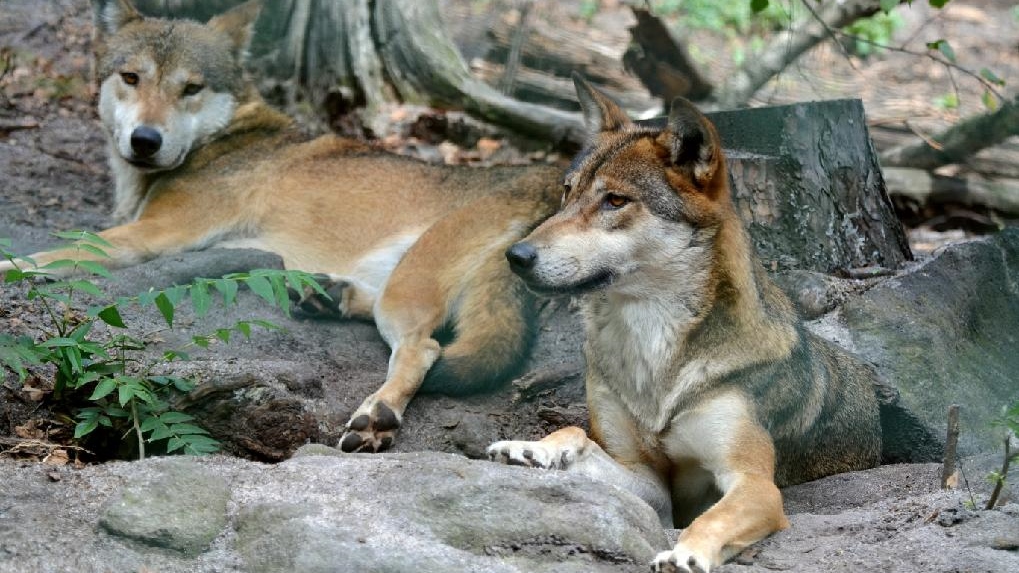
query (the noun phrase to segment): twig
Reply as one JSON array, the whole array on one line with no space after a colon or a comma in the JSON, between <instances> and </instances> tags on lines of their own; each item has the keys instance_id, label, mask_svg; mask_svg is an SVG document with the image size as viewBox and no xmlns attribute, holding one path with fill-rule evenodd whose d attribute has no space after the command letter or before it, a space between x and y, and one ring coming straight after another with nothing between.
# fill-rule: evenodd
<instances>
[{"instance_id":1,"label":"twig","mask_svg":"<svg viewBox=\"0 0 1019 573\"><path fill-rule=\"evenodd\" d=\"M948 414L947 434L945 446L941 484L941 489L947 489L949 480L955 472L957 450L959 433L959 405L953 404L949 407Z\"/></svg>"},{"instance_id":2,"label":"twig","mask_svg":"<svg viewBox=\"0 0 1019 573\"><path fill-rule=\"evenodd\" d=\"M1003 464L1001 472L996 481L995 486L987 503L985 509L989 510L993 509L997 502L999 496L1004 485L1006 477L1008 473L1011 459L1010 444L1012 433L1007 431L1004 442L1005 451Z\"/></svg>"},{"instance_id":3,"label":"twig","mask_svg":"<svg viewBox=\"0 0 1019 573\"><path fill-rule=\"evenodd\" d=\"M131 411L134 429L137 435L139 450L139 460L145 460L145 453L144 438L139 425L139 418L137 408L136 398L132 398L131 403Z\"/></svg>"},{"instance_id":4,"label":"twig","mask_svg":"<svg viewBox=\"0 0 1019 573\"><path fill-rule=\"evenodd\" d=\"M509 51L500 85L501 92L508 96L512 95L514 85L521 58L521 53L524 42L529 33L529 23L532 4L530 0L523 0L520 4L519 20L511 38Z\"/></svg>"},{"instance_id":5,"label":"twig","mask_svg":"<svg viewBox=\"0 0 1019 573\"><path fill-rule=\"evenodd\" d=\"M820 16L814 8L810 5L809 0L801 0L802 4L810 13L815 20L824 28L826 32L837 45L848 63L853 70L859 72L860 70L852 60L852 58L846 47L838 38L834 29L830 27L826 21Z\"/></svg>"}]
</instances>

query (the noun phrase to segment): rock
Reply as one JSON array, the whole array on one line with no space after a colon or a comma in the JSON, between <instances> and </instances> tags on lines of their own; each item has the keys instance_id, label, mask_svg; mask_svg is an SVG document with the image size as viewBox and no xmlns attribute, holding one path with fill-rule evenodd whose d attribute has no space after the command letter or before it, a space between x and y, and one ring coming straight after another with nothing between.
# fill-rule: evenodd
<instances>
[{"instance_id":1,"label":"rock","mask_svg":"<svg viewBox=\"0 0 1019 573\"><path fill-rule=\"evenodd\" d=\"M1019 365L1019 283L1019 229L1012 228L986 238L948 246L928 261L904 273L880 283L858 297L851 297L840 311L851 340L851 348L874 364L885 380L899 391L902 404L936 435L944 437L949 404L961 404L960 450L967 453L1000 448L1000 439L991 429L991 421L1017 397Z\"/></svg>"},{"instance_id":2,"label":"rock","mask_svg":"<svg viewBox=\"0 0 1019 573\"><path fill-rule=\"evenodd\" d=\"M439 453L348 455L320 446L308 446L291 459L274 467L221 456L162 458L85 467L58 482L49 482L40 466L24 466L0 459L0 480L7 484L0 510L0 572L128 570L285 572L348 571L439 572L462 571L518 573L565 571L616 572L645 571L650 558L670 544L652 508L619 488L568 473L507 466ZM24 516L36 506L44 511L14 528L8 518ZM68 551L54 551L47 541L75 541Z\"/></svg>"},{"instance_id":3,"label":"rock","mask_svg":"<svg viewBox=\"0 0 1019 573\"><path fill-rule=\"evenodd\" d=\"M219 475L188 458L160 458L150 462L155 474L139 476L128 482L100 513L99 524L110 534L157 547L172 549L192 557L205 550L212 541L224 528L227 522L226 513L230 490Z\"/></svg>"}]
</instances>

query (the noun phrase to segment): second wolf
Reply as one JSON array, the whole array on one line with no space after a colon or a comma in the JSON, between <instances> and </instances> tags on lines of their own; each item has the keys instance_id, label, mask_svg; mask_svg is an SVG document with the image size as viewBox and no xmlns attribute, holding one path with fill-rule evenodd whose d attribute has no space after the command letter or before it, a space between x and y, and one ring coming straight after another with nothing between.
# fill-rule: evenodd
<instances>
[{"instance_id":1,"label":"second wolf","mask_svg":"<svg viewBox=\"0 0 1019 573\"><path fill-rule=\"evenodd\" d=\"M791 305L760 267L732 202L723 152L715 127L688 102L677 98L665 129L633 124L614 103L577 77L578 93L591 135L566 177L562 209L506 252L511 263L530 288L541 293L581 295L586 326L586 386L591 435L576 427L562 429L537 442L503 441L489 447L491 458L508 463L580 472L631 490L655 508L664 524L685 527L674 549L660 554L653 563L655 571L709 571L750 544L787 525L779 487L842 472L872 467L880 461L881 437L872 370L804 329Z\"/></svg>"},{"instance_id":2,"label":"second wolf","mask_svg":"<svg viewBox=\"0 0 1019 573\"><path fill-rule=\"evenodd\" d=\"M128 0L96 0L96 71L100 85L99 114L108 137L110 162L116 185L116 218L123 223L98 234L112 245L106 260L76 248L33 255L39 266L60 259L93 257L112 267L133 264L161 255L221 245L254 247L280 254L288 268L328 274L333 303L310 297L302 303L343 317L373 319L392 352L386 382L353 413L340 446L347 451L378 451L391 445L408 402L422 385L445 393L479 391L506 377L522 361L529 343L529 296L507 266L502 252L554 209L559 197L557 167L475 169L438 167L380 152L354 141L329 136L307 141L289 118L266 105L244 73L243 60L260 4L249 1L204 23L143 17ZM442 348L434 333L448 328L453 341ZM0 260L0 273L12 264Z\"/></svg>"}]
</instances>

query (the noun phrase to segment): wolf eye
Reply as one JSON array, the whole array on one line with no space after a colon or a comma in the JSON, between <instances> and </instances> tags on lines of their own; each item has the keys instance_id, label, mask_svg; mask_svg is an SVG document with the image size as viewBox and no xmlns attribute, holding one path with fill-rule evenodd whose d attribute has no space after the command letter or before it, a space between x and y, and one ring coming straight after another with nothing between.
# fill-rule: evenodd
<instances>
[{"instance_id":1,"label":"wolf eye","mask_svg":"<svg viewBox=\"0 0 1019 573\"><path fill-rule=\"evenodd\" d=\"M617 194L609 193L604 198L603 204L606 208L614 210L621 208L630 202L629 198Z\"/></svg>"},{"instance_id":2,"label":"wolf eye","mask_svg":"<svg viewBox=\"0 0 1019 573\"><path fill-rule=\"evenodd\" d=\"M183 95L187 96L191 96L196 94L202 91L205 86L201 84L189 83L184 86Z\"/></svg>"},{"instance_id":3,"label":"wolf eye","mask_svg":"<svg viewBox=\"0 0 1019 573\"><path fill-rule=\"evenodd\" d=\"M122 72L120 75L125 84L132 86L137 85L139 81L139 77L136 73L130 72Z\"/></svg>"}]
</instances>

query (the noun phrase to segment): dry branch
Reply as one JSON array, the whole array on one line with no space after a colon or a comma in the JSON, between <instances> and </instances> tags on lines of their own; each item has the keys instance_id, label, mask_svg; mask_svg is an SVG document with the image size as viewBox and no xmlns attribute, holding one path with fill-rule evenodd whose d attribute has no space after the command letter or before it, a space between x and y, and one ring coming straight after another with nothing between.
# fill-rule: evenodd
<instances>
[{"instance_id":1,"label":"dry branch","mask_svg":"<svg viewBox=\"0 0 1019 573\"><path fill-rule=\"evenodd\" d=\"M933 137L941 148L936 148L925 141L896 147L883 153L881 157L882 165L919 168L929 170L948 164L964 162L968 157L985 148L999 144L1009 137L1019 134L1019 98L1006 102L994 112L968 118L957 123L945 131Z\"/></svg>"}]
</instances>

